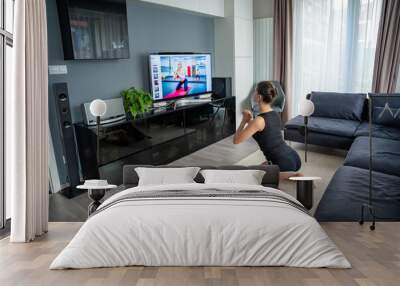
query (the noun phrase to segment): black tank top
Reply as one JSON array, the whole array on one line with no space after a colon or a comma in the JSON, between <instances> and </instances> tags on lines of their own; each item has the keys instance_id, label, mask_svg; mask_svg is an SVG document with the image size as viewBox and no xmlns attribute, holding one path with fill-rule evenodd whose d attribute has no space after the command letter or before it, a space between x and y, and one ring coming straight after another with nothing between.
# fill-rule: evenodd
<instances>
[{"instance_id":1,"label":"black tank top","mask_svg":"<svg viewBox=\"0 0 400 286\"><path fill-rule=\"evenodd\" d=\"M253 136L262 151L266 157L270 157L269 156L273 150L279 147L286 145L286 144L282 136L281 127L281 120L279 114L275 111L271 111L263 113L257 115L264 119L265 123L265 128L261 131L256 132Z\"/></svg>"}]
</instances>

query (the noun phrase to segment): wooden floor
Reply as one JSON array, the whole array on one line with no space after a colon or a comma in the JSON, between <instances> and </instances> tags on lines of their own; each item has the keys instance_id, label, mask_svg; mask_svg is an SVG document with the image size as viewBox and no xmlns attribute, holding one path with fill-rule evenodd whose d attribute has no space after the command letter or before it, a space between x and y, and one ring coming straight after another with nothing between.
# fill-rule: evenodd
<instances>
[{"instance_id":1,"label":"wooden floor","mask_svg":"<svg viewBox=\"0 0 400 286\"><path fill-rule=\"evenodd\" d=\"M59 286L66 285L70 286L79 285L128 285L147 286L160 285L174 286L185 285L225 285L229 286L294 285L359 285L363 286L380 285L384 286L399 285L400 261L400 223L390 222L386 223L378 223L376 231L372 232L368 229L368 225L360 226L356 223L328 223L322 224L327 233L343 252L352 264L353 268L348 270L336 269L313 269L274 267L135 267L77 270L48 270L48 266L58 253L63 249L80 227L82 223L50 223L49 233L43 237L29 244L10 244L7 238L0 241L0 285L4 286L31 285L54 285Z\"/></svg>"}]
</instances>

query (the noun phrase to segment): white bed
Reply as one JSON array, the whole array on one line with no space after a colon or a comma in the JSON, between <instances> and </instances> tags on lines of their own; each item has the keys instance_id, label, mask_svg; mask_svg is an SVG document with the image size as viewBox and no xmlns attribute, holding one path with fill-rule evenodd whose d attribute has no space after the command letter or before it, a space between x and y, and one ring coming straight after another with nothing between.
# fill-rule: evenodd
<instances>
[{"instance_id":1,"label":"white bed","mask_svg":"<svg viewBox=\"0 0 400 286\"><path fill-rule=\"evenodd\" d=\"M111 197L102 204L97 212L87 220L73 239L52 263L49 269L108 267L135 265L156 266L277 266L351 268L350 263L327 235L314 218L303 211L294 198L276 189L260 186L232 184L203 184L194 183L160 186L146 186L130 188ZM206 193L248 191L249 197L242 195L238 197L234 195L225 197L213 196L184 196L137 198L137 194L154 193L176 190L187 194L193 192ZM252 191L263 192L261 197L251 197ZM133 199L123 199L134 195Z\"/></svg>"}]
</instances>

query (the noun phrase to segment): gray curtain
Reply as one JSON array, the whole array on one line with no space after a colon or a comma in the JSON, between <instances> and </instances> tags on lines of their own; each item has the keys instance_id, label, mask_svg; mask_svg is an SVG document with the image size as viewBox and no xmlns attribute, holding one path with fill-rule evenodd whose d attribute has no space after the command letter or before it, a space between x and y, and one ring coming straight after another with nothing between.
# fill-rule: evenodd
<instances>
[{"instance_id":1,"label":"gray curtain","mask_svg":"<svg viewBox=\"0 0 400 286\"><path fill-rule=\"evenodd\" d=\"M275 0L274 7L274 59L273 72L274 80L279 81L281 84L286 96L286 105L283 111L282 116L283 121L286 122L289 118L291 107L291 103L292 69L292 58L293 36L293 5L292 0Z\"/></svg>"},{"instance_id":2,"label":"gray curtain","mask_svg":"<svg viewBox=\"0 0 400 286\"><path fill-rule=\"evenodd\" d=\"M391 93L395 92L400 63L400 0L383 0L381 16L379 27L374 66L372 92Z\"/></svg>"}]
</instances>

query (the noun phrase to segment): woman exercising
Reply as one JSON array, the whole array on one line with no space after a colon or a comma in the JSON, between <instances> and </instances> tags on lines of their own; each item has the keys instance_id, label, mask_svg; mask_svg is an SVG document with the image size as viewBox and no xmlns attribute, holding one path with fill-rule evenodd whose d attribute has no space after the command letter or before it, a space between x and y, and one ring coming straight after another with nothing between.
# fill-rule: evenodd
<instances>
[{"instance_id":1,"label":"woman exercising","mask_svg":"<svg viewBox=\"0 0 400 286\"><path fill-rule=\"evenodd\" d=\"M299 156L296 151L286 144L283 138L281 130L281 120L279 114L271 108L271 104L276 96L277 95L277 91L269 81L262 81L257 84L255 91L254 98L260 109L260 114L253 119L252 114L249 110L243 111L243 118L234 136L233 143L238 144L253 136L267 160L280 167L281 175L281 179L285 179L294 176L301 176L302 174L297 172L301 166L301 161Z\"/></svg>"}]
</instances>

